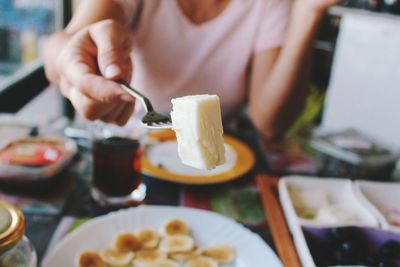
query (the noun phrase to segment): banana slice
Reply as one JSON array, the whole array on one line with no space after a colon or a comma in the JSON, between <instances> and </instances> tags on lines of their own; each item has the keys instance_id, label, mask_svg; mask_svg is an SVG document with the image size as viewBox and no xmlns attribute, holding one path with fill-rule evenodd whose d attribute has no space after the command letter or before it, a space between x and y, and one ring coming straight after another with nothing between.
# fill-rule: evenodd
<instances>
[{"instance_id":1,"label":"banana slice","mask_svg":"<svg viewBox=\"0 0 400 267\"><path fill-rule=\"evenodd\" d=\"M187 235L170 235L172 236L167 236L165 237L161 240L159 248L161 252L168 253L182 253L191 251L195 247L195 243L192 237L191 237Z\"/></svg>"},{"instance_id":2,"label":"banana slice","mask_svg":"<svg viewBox=\"0 0 400 267\"><path fill-rule=\"evenodd\" d=\"M134 261L134 265L138 267L146 267L150 264L154 263L159 260L166 259L167 255L164 253L158 250L150 249L143 249L145 250L140 250L136 252Z\"/></svg>"},{"instance_id":3,"label":"banana slice","mask_svg":"<svg viewBox=\"0 0 400 267\"><path fill-rule=\"evenodd\" d=\"M110 248L103 251L100 256L105 263L113 267L116 266L124 266L130 264L134 256L134 253L130 251L128 252L122 252L112 248Z\"/></svg>"},{"instance_id":4,"label":"banana slice","mask_svg":"<svg viewBox=\"0 0 400 267\"><path fill-rule=\"evenodd\" d=\"M215 260L211 258L203 256L199 256L188 260L185 264L184 267L218 267L218 262Z\"/></svg>"},{"instance_id":5,"label":"banana slice","mask_svg":"<svg viewBox=\"0 0 400 267\"><path fill-rule=\"evenodd\" d=\"M186 252L170 253L168 257L180 263L183 263L187 261L192 258L200 256L202 252L199 248L195 246L191 251Z\"/></svg>"},{"instance_id":6,"label":"banana slice","mask_svg":"<svg viewBox=\"0 0 400 267\"><path fill-rule=\"evenodd\" d=\"M142 244L142 248L147 249L153 249L157 247L159 242L160 238L159 234L155 231L151 229L144 229L140 230L135 234L138 238Z\"/></svg>"},{"instance_id":7,"label":"banana slice","mask_svg":"<svg viewBox=\"0 0 400 267\"><path fill-rule=\"evenodd\" d=\"M162 259L148 265L145 266L148 267L179 267L181 266L177 263L169 259Z\"/></svg>"},{"instance_id":8,"label":"banana slice","mask_svg":"<svg viewBox=\"0 0 400 267\"><path fill-rule=\"evenodd\" d=\"M235 255L234 250L231 246L227 245L213 245L203 250L202 255L215 259L218 263L223 264L229 263L233 261Z\"/></svg>"},{"instance_id":9,"label":"banana slice","mask_svg":"<svg viewBox=\"0 0 400 267\"><path fill-rule=\"evenodd\" d=\"M84 251L86 252L82 252L79 256L77 264L78 267L105 267L105 264L100 256L97 252L91 251Z\"/></svg>"},{"instance_id":10,"label":"banana slice","mask_svg":"<svg viewBox=\"0 0 400 267\"><path fill-rule=\"evenodd\" d=\"M123 252L136 251L140 249L141 249L142 245L139 239L134 234L127 232L123 233L121 233L116 237L115 242L115 246L117 250Z\"/></svg>"},{"instance_id":11,"label":"banana slice","mask_svg":"<svg viewBox=\"0 0 400 267\"><path fill-rule=\"evenodd\" d=\"M188 235L190 234L190 230L186 223L178 219L173 219L165 224L163 228L163 233L166 235Z\"/></svg>"}]
</instances>

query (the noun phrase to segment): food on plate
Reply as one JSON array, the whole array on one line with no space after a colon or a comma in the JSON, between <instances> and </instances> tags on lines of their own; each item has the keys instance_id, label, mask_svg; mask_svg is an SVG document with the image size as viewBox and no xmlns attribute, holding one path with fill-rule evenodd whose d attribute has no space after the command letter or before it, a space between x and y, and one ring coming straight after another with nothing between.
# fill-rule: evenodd
<instances>
[{"instance_id":1,"label":"food on plate","mask_svg":"<svg viewBox=\"0 0 400 267\"><path fill-rule=\"evenodd\" d=\"M180 265L174 261L169 259L163 259L149 264L145 266L148 267L180 267Z\"/></svg>"},{"instance_id":2,"label":"food on plate","mask_svg":"<svg viewBox=\"0 0 400 267\"><path fill-rule=\"evenodd\" d=\"M173 129L176 133L178 148L178 154L182 162L189 166L200 169L212 169L219 165L225 163L225 152L223 136L223 131L220 106L219 97L215 95L193 95L172 99L173 108L171 114Z\"/></svg>"},{"instance_id":3,"label":"food on plate","mask_svg":"<svg viewBox=\"0 0 400 267\"><path fill-rule=\"evenodd\" d=\"M304 190L291 187L290 186L289 191L290 197L298 217L305 219L312 220L325 225L346 224L358 223L360 220L351 208L339 203L333 203L330 199L328 193L324 191L313 189L306 189Z\"/></svg>"},{"instance_id":4,"label":"food on plate","mask_svg":"<svg viewBox=\"0 0 400 267\"><path fill-rule=\"evenodd\" d=\"M400 241L394 240L387 240L379 249L379 256L384 260L392 260L394 263L394 261L398 263L400 259ZM379 266L382 266L380 263Z\"/></svg>"},{"instance_id":5,"label":"food on plate","mask_svg":"<svg viewBox=\"0 0 400 267\"><path fill-rule=\"evenodd\" d=\"M103 261L107 264L113 266L124 266L130 263L132 260L135 254L131 251L127 252L123 252L118 250L114 248L109 248L105 250L100 254L100 255Z\"/></svg>"},{"instance_id":6,"label":"food on plate","mask_svg":"<svg viewBox=\"0 0 400 267\"><path fill-rule=\"evenodd\" d=\"M291 187L290 186L289 191L290 197L292 201L294 207L298 216L307 219L313 219L321 206L329 206L329 200L328 195L326 192L315 190L302 190Z\"/></svg>"},{"instance_id":7,"label":"food on plate","mask_svg":"<svg viewBox=\"0 0 400 267\"><path fill-rule=\"evenodd\" d=\"M115 246L118 250L123 252L134 251L141 249L142 245L138 237L137 238L134 234L126 232L127 233L121 233L118 235L117 236L115 240Z\"/></svg>"},{"instance_id":8,"label":"food on plate","mask_svg":"<svg viewBox=\"0 0 400 267\"><path fill-rule=\"evenodd\" d=\"M47 166L56 162L60 160L65 152L62 141L40 138L36 139L25 139L17 140L9 144L3 149L0 152L0 162L5 163L24 166L37 166L35 167Z\"/></svg>"},{"instance_id":9,"label":"food on plate","mask_svg":"<svg viewBox=\"0 0 400 267\"><path fill-rule=\"evenodd\" d=\"M400 256L400 236L394 232L389 232L385 230L375 228L365 227L345 226L347 227L336 227L330 228L322 227L302 227L312 257L316 266L399 266Z\"/></svg>"},{"instance_id":10,"label":"food on plate","mask_svg":"<svg viewBox=\"0 0 400 267\"><path fill-rule=\"evenodd\" d=\"M178 219L175 219L170 221L165 224L163 229L163 233L167 235L178 235L176 234L186 235L190 234L190 230L188 226L182 221Z\"/></svg>"},{"instance_id":11,"label":"food on plate","mask_svg":"<svg viewBox=\"0 0 400 267\"><path fill-rule=\"evenodd\" d=\"M137 238L138 238L142 245L142 248L147 249L153 249L157 247L160 240L160 236L159 235L155 230L146 228L138 231L136 233Z\"/></svg>"},{"instance_id":12,"label":"food on plate","mask_svg":"<svg viewBox=\"0 0 400 267\"><path fill-rule=\"evenodd\" d=\"M107 267L99 254L99 253L92 251L86 251L82 253L79 256L77 265L80 267Z\"/></svg>"},{"instance_id":13,"label":"food on plate","mask_svg":"<svg viewBox=\"0 0 400 267\"><path fill-rule=\"evenodd\" d=\"M211 245L203 249L196 243L193 236L191 236L191 230L187 224L181 220L177 219L171 219L162 228L160 233L150 228L138 229L135 233L129 232L122 232L116 235L114 247L107 248L100 253L90 250L84 251L77 256L75 266L80 267L185 267L218 267L233 262L235 255L234 249L229 244L221 244Z\"/></svg>"},{"instance_id":14,"label":"food on plate","mask_svg":"<svg viewBox=\"0 0 400 267\"><path fill-rule=\"evenodd\" d=\"M160 260L165 259L167 258L167 254L160 251L161 250L149 249L145 249L136 252L134 260L134 265L140 267L144 267L151 263L154 263Z\"/></svg>"},{"instance_id":15,"label":"food on plate","mask_svg":"<svg viewBox=\"0 0 400 267\"><path fill-rule=\"evenodd\" d=\"M189 260L185 263L184 267L218 267L218 262L215 260L211 258L203 256L198 256L200 257L196 257Z\"/></svg>"},{"instance_id":16,"label":"food on plate","mask_svg":"<svg viewBox=\"0 0 400 267\"><path fill-rule=\"evenodd\" d=\"M393 226L398 227L400 227L400 207L398 208L382 208L380 209L384 211L383 212L389 223L390 224Z\"/></svg>"},{"instance_id":17,"label":"food on plate","mask_svg":"<svg viewBox=\"0 0 400 267\"><path fill-rule=\"evenodd\" d=\"M343 205L339 204L334 204L332 205L324 206L319 209L316 215L315 220L321 223L329 225L343 224L343 223L347 224L360 222L359 221L359 220L355 214L353 212Z\"/></svg>"},{"instance_id":18,"label":"food on plate","mask_svg":"<svg viewBox=\"0 0 400 267\"><path fill-rule=\"evenodd\" d=\"M71 140L62 138L32 137L20 138L22 139L6 140L0 139L0 188L5 189L15 190L20 193L29 194L37 194L38 191L42 192L43 194L53 192L55 182L63 175L59 175L66 167L70 163L77 151L77 145Z\"/></svg>"},{"instance_id":19,"label":"food on plate","mask_svg":"<svg viewBox=\"0 0 400 267\"><path fill-rule=\"evenodd\" d=\"M203 250L202 255L212 258L221 264L224 264L232 262L234 258L234 252L232 247L228 245L214 245L208 247Z\"/></svg>"},{"instance_id":20,"label":"food on plate","mask_svg":"<svg viewBox=\"0 0 400 267\"><path fill-rule=\"evenodd\" d=\"M169 257L174 260L180 263L183 263L187 261L192 258L200 256L202 251L201 250L200 248L196 247L194 247L191 251L183 252L169 253Z\"/></svg>"},{"instance_id":21,"label":"food on plate","mask_svg":"<svg viewBox=\"0 0 400 267\"><path fill-rule=\"evenodd\" d=\"M187 235L170 235L172 236L167 236L165 237L161 240L159 249L164 252L169 253L182 253L191 251L195 247L195 243L193 239L193 238Z\"/></svg>"}]
</instances>

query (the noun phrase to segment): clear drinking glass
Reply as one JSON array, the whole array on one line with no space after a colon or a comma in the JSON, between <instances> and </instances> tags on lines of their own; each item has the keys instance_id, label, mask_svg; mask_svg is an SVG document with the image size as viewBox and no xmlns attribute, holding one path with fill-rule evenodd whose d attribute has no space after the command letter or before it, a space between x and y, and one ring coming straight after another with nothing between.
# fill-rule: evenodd
<instances>
[{"instance_id":1,"label":"clear drinking glass","mask_svg":"<svg viewBox=\"0 0 400 267\"><path fill-rule=\"evenodd\" d=\"M131 138L118 136L113 136L109 133L105 134L96 134L93 139L92 144L93 167L92 172L92 184L91 195L98 203L104 206L125 206L136 205L142 202L146 195L146 186L142 183L141 162L141 149L139 141Z\"/></svg>"}]
</instances>

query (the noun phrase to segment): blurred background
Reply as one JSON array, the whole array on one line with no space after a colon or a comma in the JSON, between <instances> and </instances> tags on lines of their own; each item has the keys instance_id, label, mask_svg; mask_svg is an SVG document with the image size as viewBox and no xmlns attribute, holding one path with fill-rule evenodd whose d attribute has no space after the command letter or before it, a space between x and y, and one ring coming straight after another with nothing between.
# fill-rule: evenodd
<instances>
[{"instance_id":1,"label":"blurred background","mask_svg":"<svg viewBox=\"0 0 400 267\"><path fill-rule=\"evenodd\" d=\"M41 58L41 54L46 37L54 31L62 28L69 20L74 10L81 0L0 0L0 112L16 112L48 86L47 82L44 77ZM346 14L356 12L372 16L382 16L397 17L400 13L400 0L346 0L339 6L332 8L322 24L315 45L313 75L313 99L318 100L316 105L323 101L322 95L328 86L337 36L339 31L341 18ZM67 104L62 103L58 111L71 117L73 116L73 112ZM320 110L317 106L312 113L306 116L318 120L320 113L316 112ZM370 51L376 53L380 51Z\"/></svg>"}]
</instances>

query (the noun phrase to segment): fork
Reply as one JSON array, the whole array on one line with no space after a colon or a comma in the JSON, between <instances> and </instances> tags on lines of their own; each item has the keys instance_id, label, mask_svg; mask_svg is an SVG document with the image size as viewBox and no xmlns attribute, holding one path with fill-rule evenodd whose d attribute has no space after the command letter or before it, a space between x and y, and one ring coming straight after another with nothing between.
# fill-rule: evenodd
<instances>
[{"instance_id":1,"label":"fork","mask_svg":"<svg viewBox=\"0 0 400 267\"><path fill-rule=\"evenodd\" d=\"M139 100L143 105L146 111L146 113L143 117L141 122L145 127L153 129L167 129L172 128L172 123L170 118L161 114L156 112L153 107L150 100L146 97L130 86L127 82L123 81L119 81L121 88L127 93L133 97Z\"/></svg>"}]
</instances>

